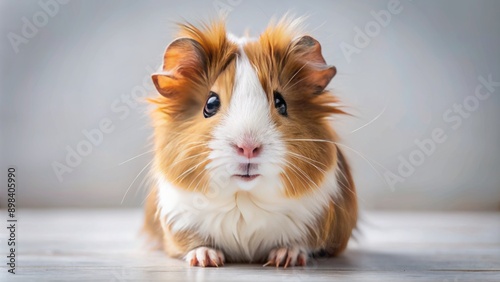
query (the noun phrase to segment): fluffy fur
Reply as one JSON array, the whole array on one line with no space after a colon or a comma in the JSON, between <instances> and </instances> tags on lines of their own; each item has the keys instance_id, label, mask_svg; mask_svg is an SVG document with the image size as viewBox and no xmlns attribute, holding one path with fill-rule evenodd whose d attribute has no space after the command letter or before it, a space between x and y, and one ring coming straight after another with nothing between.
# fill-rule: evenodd
<instances>
[{"instance_id":1,"label":"fluffy fur","mask_svg":"<svg viewBox=\"0 0 500 282\"><path fill-rule=\"evenodd\" d=\"M344 113L335 106L337 99L325 88L336 73L335 68L327 65L321 54L321 46L315 39L300 32L300 19L285 18L270 25L258 39L238 38L226 33L223 22L216 22L199 28L188 24L180 26L180 35L166 48L162 72L153 75L153 80L161 96L151 101L156 105L153 117L155 132L155 149L154 172L157 182L147 200L145 228L153 238L159 241L168 255L186 259L191 265L219 266L226 262L264 262L278 266L305 265L309 254L320 251L335 255L343 251L356 224L357 210L355 189L347 162L336 144L336 136L327 119L331 115ZM219 93L222 106L214 116L206 119L202 113L210 91ZM281 93L287 105L288 116L279 115L274 105L274 91ZM237 153L242 144L250 144L258 149L258 156L249 159ZM237 176L243 174L260 175L250 182Z\"/></svg>"}]
</instances>

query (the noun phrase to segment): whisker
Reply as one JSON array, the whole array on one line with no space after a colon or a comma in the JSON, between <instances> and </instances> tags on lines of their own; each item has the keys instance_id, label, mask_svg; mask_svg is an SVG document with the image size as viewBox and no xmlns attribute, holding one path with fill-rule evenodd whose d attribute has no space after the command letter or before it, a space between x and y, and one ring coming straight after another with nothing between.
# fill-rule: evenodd
<instances>
[{"instance_id":1,"label":"whisker","mask_svg":"<svg viewBox=\"0 0 500 282\"><path fill-rule=\"evenodd\" d=\"M205 160L202 160L202 161L188 169L181 174L175 179L171 182L176 182L176 180L180 179L178 178L182 178L178 181L181 182L187 175L188 174L199 167L204 161L205 163Z\"/></svg>"},{"instance_id":2,"label":"whisker","mask_svg":"<svg viewBox=\"0 0 500 282\"><path fill-rule=\"evenodd\" d=\"M293 183L286 173L283 173L288 180L291 186L292 186L292 189L296 195L297 191L294 185L293 184Z\"/></svg>"},{"instance_id":3,"label":"whisker","mask_svg":"<svg viewBox=\"0 0 500 282\"><path fill-rule=\"evenodd\" d=\"M172 134L181 135L191 136L193 135L198 136L209 137L209 138L213 137L213 136L209 134L205 134L189 132L174 131L170 130L169 132L168 130L168 134Z\"/></svg>"},{"instance_id":4,"label":"whisker","mask_svg":"<svg viewBox=\"0 0 500 282\"><path fill-rule=\"evenodd\" d=\"M195 178L191 181L187 188L189 189L196 179L205 172L205 170L201 170L200 173L197 174ZM202 178L200 178L200 180L197 184L198 186L199 182L201 182ZM195 187L196 189L196 186Z\"/></svg>"},{"instance_id":5,"label":"whisker","mask_svg":"<svg viewBox=\"0 0 500 282\"><path fill-rule=\"evenodd\" d=\"M186 145L197 144L205 144L208 142L204 141L194 141L187 143L181 145L188 146Z\"/></svg>"},{"instance_id":6,"label":"whisker","mask_svg":"<svg viewBox=\"0 0 500 282\"><path fill-rule=\"evenodd\" d=\"M147 151L131 158L118 164L118 166L119 166L126 163L139 157L145 155L154 151L154 149Z\"/></svg>"},{"instance_id":7,"label":"whisker","mask_svg":"<svg viewBox=\"0 0 500 282\"><path fill-rule=\"evenodd\" d=\"M294 87L294 86L303 81L306 79L307 79L307 77L303 77L305 78L300 79L286 89L290 88Z\"/></svg>"},{"instance_id":8,"label":"whisker","mask_svg":"<svg viewBox=\"0 0 500 282\"><path fill-rule=\"evenodd\" d=\"M311 33L313 33L317 30L323 26L328 22L326 21L324 21L324 22L312 30Z\"/></svg>"},{"instance_id":9,"label":"whisker","mask_svg":"<svg viewBox=\"0 0 500 282\"><path fill-rule=\"evenodd\" d=\"M297 166L293 164L293 166L295 166L304 176L305 177L315 186L316 186L317 189L321 189L320 188L303 170Z\"/></svg>"},{"instance_id":10,"label":"whisker","mask_svg":"<svg viewBox=\"0 0 500 282\"><path fill-rule=\"evenodd\" d=\"M289 153L291 157L294 157L308 164L313 166L314 167L319 171L325 174L328 173L323 169L322 169L315 165L310 161L308 161L308 158L302 155L291 152L287 152ZM314 161L316 162L321 164L320 162ZM315 160L309 159L313 161Z\"/></svg>"},{"instance_id":11,"label":"whisker","mask_svg":"<svg viewBox=\"0 0 500 282\"><path fill-rule=\"evenodd\" d=\"M292 164L291 163L289 164L293 166L287 166L292 169L292 173L298 177L301 181L301 182L304 186L305 187L311 187L311 185L307 182L313 182L311 183L315 184L310 178L308 179L305 178L303 173L299 173L299 172L296 167ZM318 189L320 188L316 185L314 186L318 187ZM296 189L295 192L297 191Z\"/></svg>"},{"instance_id":12,"label":"whisker","mask_svg":"<svg viewBox=\"0 0 500 282\"><path fill-rule=\"evenodd\" d=\"M283 89L285 90L288 85L295 77L308 63L307 61L306 63L304 63L302 67L297 70L294 74L288 81L284 86Z\"/></svg>"},{"instance_id":13,"label":"whisker","mask_svg":"<svg viewBox=\"0 0 500 282\"><path fill-rule=\"evenodd\" d=\"M153 191L153 189L150 189L150 190L146 196L141 203L141 206L144 205L145 201L146 201Z\"/></svg>"},{"instance_id":14,"label":"whisker","mask_svg":"<svg viewBox=\"0 0 500 282\"><path fill-rule=\"evenodd\" d=\"M151 170L150 173L146 174L142 181L141 182L138 186L135 193L134 192L134 196L138 196L137 195L141 189L143 189L151 185L151 183L153 180ZM150 182L146 184L145 184L146 182Z\"/></svg>"},{"instance_id":15,"label":"whisker","mask_svg":"<svg viewBox=\"0 0 500 282\"><path fill-rule=\"evenodd\" d=\"M308 160L312 162L314 162L325 167L325 168L328 167L324 164L318 161L308 157L304 156L304 155L292 152L289 152L289 153L299 156Z\"/></svg>"},{"instance_id":16,"label":"whisker","mask_svg":"<svg viewBox=\"0 0 500 282\"><path fill-rule=\"evenodd\" d=\"M307 186L307 183L306 183L304 178L300 175L298 173L295 169L288 164L287 165L286 163L285 168L289 168L291 172L292 173L297 176L300 181L303 184L301 185ZM293 191L295 195L298 191L293 185L292 185ZM290 181L290 183L293 183L288 176L287 177Z\"/></svg>"},{"instance_id":17,"label":"whisker","mask_svg":"<svg viewBox=\"0 0 500 282\"><path fill-rule=\"evenodd\" d=\"M358 199L363 201L364 202L350 187L345 184L341 182L343 181L337 181L337 183L339 183L341 185L349 192L354 196L356 196ZM337 173L338 172L343 175L342 176L345 181L348 182L348 178L347 177L343 171L339 169L337 169Z\"/></svg>"},{"instance_id":18,"label":"whisker","mask_svg":"<svg viewBox=\"0 0 500 282\"><path fill-rule=\"evenodd\" d=\"M208 178L205 185L203 187L200 191L208 191L208 190L210 187L211 182L214 176L213 173L210 173L212 170L217 168L220 166L217 166L212 169L208 170L206 170ZM203 178L200 178L200 180L197 184L198 186L202 179Z\"/></svg>"},{"instance_id":19,"label":"whisker","mask_svg":"<svg viewBox=\"0 0 500 282\"><path fill-rule=\"evenodd\" d=\"M386 183L385 180L378 170L372 165L372 162L377 165L383 168L384 170L389 171L389 170L379 163L375 161L371 160L371 161L361 153L358 151L348 146L334 141L321 139L287 139L284 141L294 141L315 142L322 142L331 143L337 145L342 146L354 152L355 153L367 162L370 166L378 175L381 178L384 183Z\"/></svg>"},{"instance_id":20,"label":"whisker","mask_svg":"<svg viewBox=\"0 0 500 282\"><path fill-rule=\"evenodd\" d=\"M153 159L145 165L133 180L131 184L128 187L122 199L120 204L123 204L124 201L126 196L130 189L137 179L142 173L154 160L155 159Z\"/></svg>"},{"instance_id":21,"label":"whisker","mask_svg":"<svg viewBox=\"0 0 500 282\"><path fill-rule=\"evenodd\" d=\"M154 190L155 189L151 189L152 183L149 183L149 184L145 186L150 188L149 191L144 199L142 200L141 205L142 206ZM150 179L150 182L154 182L155 180L152 176Z\"/></svg>"},{"instance_id":22,"label":"whisker","mask_svg":"<svg viewBox=\"0 0 500 282\"><path fill-rule=\"evenodd\" d=\"M195 158L202 155L209 154L210 152L208 151L206 152L204 152L196 154L192 156L187 157L183 159L173 162L168 168L169 168L179 163L190 159Z\"/></svg>"},{"instance_id":23,"label":"whisker","mask_svg":"<svg viewBox=\"0 0 500 282\"><path fill-rule=\"evenodd\" d=\"M342 185L347 191L355 196L357 196L355 192L354 193L350 186L345 185L342 181L337 181L338 184ZM323 165L325 165L319 162L304 156L300 154L298 154L291 152L287 152L291 154L297 155L297 158L299 158L299 156L303 156L302 157L310 160ZM347 183L348 182L348 178L347 177L342 170L341 170L337 168L336 171L336 172L340 173L344 180L345 179ZM312 165L317 169L322 172L326 175L328 172L316 166L315 166L311 163L308 163ZM306 161L302 159L305 163ZM360 198L360 200L364 200L362 199Z\"/></svg>"},{"instance_id":24,"label":"whisker","mask_svg":"<svg viewBox=\"0 0 500 282\"><path fill-rule=\"evenodd\" d=\"M306 173L294 164L291 162L287 160L284 161L287 162L290 166L291 164L290 168L294 168L298 171L305 177L307 177L303 179L306 180L308 180L315 186L319 189L319 186L315 183L314 182L310 177L305 174ZM300 176L298 173L297 176Z\"/></svg>"},{"instance_id":25,"label":"whisker","mask_svg":"<svg viewBox=\"0 0 500 282\"><path fill-rule=\"evenodd\" d=\"M204 142L199 142L197 145L191 146L188 148L186 149L192 149L200 147L206 146L208 145ZM193 142L192 142L192 144L197 144ZM186 146L189 144L184 145Z\"/></svg>"},{"instance_id":26,"label":"whisker","mask_svg":"<svg viewBox=\"0 0 500 282\"><path fill-rule=\"evenodd\" d=\"M349 134L355 133L357 131L369 125L374 122L384 114L387 108L388 104L387 100L386 103L384 107L381 112L377 115L371 120L367 123L360 127L350 132Z\"/></svg>"}]
</instances>

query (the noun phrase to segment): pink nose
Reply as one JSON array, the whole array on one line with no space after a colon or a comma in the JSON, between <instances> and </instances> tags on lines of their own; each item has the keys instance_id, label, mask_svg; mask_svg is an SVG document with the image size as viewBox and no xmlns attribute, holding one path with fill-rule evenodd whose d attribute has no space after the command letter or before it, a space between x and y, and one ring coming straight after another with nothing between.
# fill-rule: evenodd
<instances>
[{"instance_id":1,"label":"pink nose","mask_svg":"<svg viewBox=\"0 0 500 282\"><path fill-rule=\"evenodd\" d=\"M239 156L240 155L250 159L251 158L257 157L260 153L261 151L261 147L259 144L251 143L246 143L244 144L235 146L238 152Z\"/></svg>"}]
</instances>

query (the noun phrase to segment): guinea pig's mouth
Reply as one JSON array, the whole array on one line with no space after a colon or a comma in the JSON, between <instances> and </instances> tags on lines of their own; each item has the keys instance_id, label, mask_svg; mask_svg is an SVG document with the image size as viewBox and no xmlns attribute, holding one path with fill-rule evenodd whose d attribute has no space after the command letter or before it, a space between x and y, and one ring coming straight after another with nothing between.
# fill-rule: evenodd
<instances>
[{"instance_id":1,"label":"guinea pig's mouth","mask_svg":"<svg viewBox=\"0 0 500 282\"><path fill-rule=\"evenodd\" d=\"M260 176L260 174L256 174L252 175L248 174L237 174L232 176L236 177L244 181L251 181L255 179Z\"/></svg>"},{"instance_id":2,"label":"guinea pig's mouth","mask_svg":"<svg viewBox=\"0 0 500 282\"><path fill-rule=\"evenodd\" d=\"M260 174L256 173L255 173L258 167L258 164L252 163L242 163L244 164L239 164L239 174L233 174L233 178L234 177L240 180L248 182L253 180L260 176Z\"/></svg>"}]
</instances>

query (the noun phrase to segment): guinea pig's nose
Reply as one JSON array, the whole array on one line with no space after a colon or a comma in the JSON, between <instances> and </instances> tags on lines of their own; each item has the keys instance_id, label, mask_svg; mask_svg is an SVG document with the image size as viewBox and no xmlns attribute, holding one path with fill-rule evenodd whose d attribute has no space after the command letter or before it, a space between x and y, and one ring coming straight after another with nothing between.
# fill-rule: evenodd
<instances>
[{"instance_id":1,"label":"guinea pig's nose","mask_svg":"<svg viewBox=\"0 0 500 282\"><path fill-rule=\"evenodd\" d=\"M259 144L252 142L244 142L246 143L239 144L235 146L239 155L243 156L250 159L258 156L262 150L262 148L261 144Z\"/></svg>"}]
</instances>

